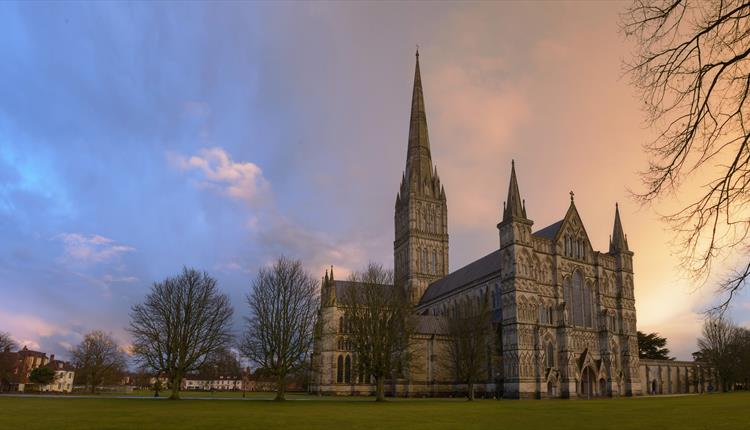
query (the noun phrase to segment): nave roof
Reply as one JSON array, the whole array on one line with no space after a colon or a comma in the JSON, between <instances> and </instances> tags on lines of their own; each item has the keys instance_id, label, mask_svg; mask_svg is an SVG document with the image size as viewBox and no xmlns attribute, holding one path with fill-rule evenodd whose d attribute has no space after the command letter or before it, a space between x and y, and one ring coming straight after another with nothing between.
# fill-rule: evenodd
<instances>
[{"instance_id":1,"label":"nave roof","mask_svg":"<svg viewBox=\"0 0 750 430\"><path fill-rule=\"evenodd\" d=\"M500 270L500 250L497 250L453 272L429 285L421 299L420 304L426 303L435 299L449 294L473 281L483 278L495 272Z\"/></svg>"}]
</instances>

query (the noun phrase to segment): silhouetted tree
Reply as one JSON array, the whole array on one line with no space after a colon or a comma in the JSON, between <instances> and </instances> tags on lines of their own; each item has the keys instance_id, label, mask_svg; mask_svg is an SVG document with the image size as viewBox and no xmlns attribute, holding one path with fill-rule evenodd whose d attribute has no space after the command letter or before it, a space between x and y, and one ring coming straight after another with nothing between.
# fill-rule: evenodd
<instances>
[{"instance_id":1,"label":"silhouetted tree","mask_svg":"<svg viewBox=\"0 0 750 430\"><path fill-rule=\"evenodd\" d=\"M277 391L275 400L284 400L287 377L302 368L308 365L312 347L314 327L316 327L319 304L318 281L304 270L300 261L281 256L271 267L261 267L252 283L251 291L247 297L250 312L244 337L240 345L241 352L256 365L275 378L277 383Z\"/></svg>"},{"instance_id":2,"label":"silhouetted tree","mask_svg":"<svg viewBox=\"0 0 750 430\"><path fill-rule=\"evenodd\" d=\"M637 337L639 353L639 358L646 359L673 360L675 358L669 357L670 350L666 347L667 339L658 335L658 333L651 333L647 334L639 331L637 333Z\"/></svg>"},{"instance_id":3,"label":"silhouetted tree","mask_svg":"<svg viewBox=\"0 0 750 430\"><path fill-rule=\"evenodd\" d=\"M9 333L0 331L0 352L9 352L13 350L13 349L17 349L17 345L11 337Z\"/></svg>"},{"instance_id":4,"label":"silhouetted tree","mask_svg":"<svg viewBox=\"0 0 750 430\"><path fill-rule=\"evenodd\" d=\"M481 377L486 375L490 342L493 331L491 321L491 312L487 296L482 296L476 301L472 299L466 300L461 300L445 319L446 333L449 337L447 344L447 354L445 362L450 372L455 376L456 380L465 383L467 387L467 400L474 400L474 385Z\"/></svg>"},{"instance_id":5,"label":"silhouetted tree","mask_svg":"<svg viewBox=\"0 0 750 430\"><path fill-rule=\"evenodd\" d=\"M686 191L677 194L686 206L664 217L675 227L678 247L683 250L683 267L697 279L707 279L716 260L732 254L740 256L743 261L721 284L719 290L723 297L716 309L724 310L750 275L750 220L746 208L750 201L750 106L748 99L750 84L750 2L743 0L635 0L623 16L624 33L635 40L636 54L628 69L635 86L641 93L649 123L657 130L657 139L644 147L651 158L648 169L642 176L647 190L637 196L644 204L678 192L687 186L696 186L697 192ZM688 178L700 178L700 184L689 184Z\"/></svg>"},{"instance_id":6,"label":"silhouetted tree","mask_svg":"<svg viewBox=\"0 0 750 430\"><path fill-rule=\"evenodd\" d=\"M206 360L199 370L199 374L215 379L222 375L226 375L241 376L241 366L235 352L228 348L222 348L208 355Z\"/></svg>"},{"instance_id":7,"label":"silhouetted tree","mask_svg":"<svg viewBox=\"0 0 750 430\"><path fill-rule=\"evenodd\" d=\"M364 271L353 273L349 279L353 284L344 294L341 301L344 312L344 327L339 329L351 344L358 362L356 367L364 374L366 380L374 379L376 387L376 401L384 401L384 383L387 378L397 376L410 366L411 362L410 346L416 323L413 309L404 289L393 284L393 272L376 263L370 263Z\"/></svg>"},{"instance_id":8,"label":"silhouetted tree","mask_svg":"<svg viewBox=\"0 0 750 430\"><path fill-rule=\"evenodd\" d=\"M199 369L211 353L227 347L232 342L231 327L233 311L227 296L219 292L214 278L193 269L184 268L180 275L154 284L144 303L133 306L131 312L131 321L129 330L133 337L133 352L137 363L154 371L157 375L164 374L169 378L171 391L170 399L178 399L182 379L188 373Z\"/></svg>"},{"instance_id":9,"label":"silhouetted tree","mask_svg":"<svg viewBox=\"0 0 750 430\"><path fill-rule=\"evenodd\" d=\"M17 357L11 352L13 349L17 349L17 344L14 342L9 333L4 332L0 332L0 392L4 391L10 384L11 380L14 376L13 372L16 366Z\"/></svg>"},{"instance_id":10,"label":"silhouetted tree","mask_svg":"<svg viewBox=\"0 0 750 430\"><path fill-rule=\"evenodd\" d=\"M740 328L723 315L713 315L704 322L702 333L702 337L698 339L699 353L702 359L716 369L725 391L731 389L735 382L744 381L750 373L749 369L750 363L750 335L747 329Z\"/></svg>"},{"instance_id":11,"label":"silhouetted tree","mask_svg":"<svg viewBox=\"0 0 750 430\"><path fill-rule=\"evenodd\" d=\"M95 393L97 388L105 384L111 384L118 383L126 369L126 356L115 340L109 335L101 331L97 330L86 334L82 342L71 350L72 363L76 369L76 378L77 382L88 387L91 393Z\"/></svg>"}]
</instances>

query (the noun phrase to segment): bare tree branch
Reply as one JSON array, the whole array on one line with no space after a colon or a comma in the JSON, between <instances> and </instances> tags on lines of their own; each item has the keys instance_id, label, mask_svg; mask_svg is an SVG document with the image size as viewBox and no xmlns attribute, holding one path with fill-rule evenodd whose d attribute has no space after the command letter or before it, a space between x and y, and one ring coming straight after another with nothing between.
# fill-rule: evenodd
<instances>
[{"instance_id":1,"label":"bare tree branch","mask_svg":"<svg viewBox=\"0 0 750 430\"><path fill-rule=\"evenodd\" d=\"M447 369L457 380L467 385L467 399L474 400L474 384L487 374L488 350L491 345L491 337L493 333L491 318L491 311L488 298L484 296L478 302L468 297L461 301L454 307L444 321L449 339L447 346L447 355L445 363Z\"/></svg>"},{"instance_id":2,"label":"bare tree branch","mask_svg":"<svg viewBox=\"0 0 750 430\"><path fill-rule=\"evenodd\" d=\"M89 388L91 393L95 393L97 388L105 384L118 383L127 367L125 353L111 336L101 331L97 330L86 334L82 342L70 351L72 362L76 370L76 380Z\"/></svg>"},{"instance_id":3,"label":"bare tree branch","mask_svg":"<svg viewBox=\"0 0 750 430\"><path fill-rule=\"evenodd\" d=\"M404 289L393 285L393 272L383 268L380 264L370 263L364 272L353 273L350 277L352 287L347 290L341 302L344 309L344 334L351 343L360 371L364 373L366 380L374 379L376 387L376 401L384 401L384 383L387 378L394 378L408 372L411 362L411 348L416 321L412 307Z\"/></svg>"},{"instance_id":4,"label":"bare tree branch","mask_svg":"<svg viewBox=\"0 0 750 430\"><path fill-rule=\"evenodd\" d=\"M686 201L684 207L663 217L676 231L676 245L682 251L682 267L696 280L709 280L715 262L738 255L750 264L746 257L750 239L750 192L750 153L747 121L750 84L750 3L740 0L635 0L622 17L622 31L637 44L633 61L626 68L642 97L648 121L658 132L655 140L644 147L651 158L648 169L641 174L646 190L633 195L645 205L677 191ZM739 270L720 284L717 292L727 297L714 309L725 310L735 293L745 285L749 271ZM709 178L694 197L684 188L688 179Z\"/></svg>"},{"instance_id":5,"label":"bare tree branch","mask_svg":"<svg viewBox=\"0 0 750 430\"><path fill-rule=\"evenodd\" d=\"M250 308L250 315L247 319L247 328L240 349L244 355L263 370L277 379L277 391L276 400L284 400L287 376L307 366L311 352L319 305L319 293L317 280L305 272L299 260L291 260L282 256L270 267L260 268L247 298L247 302Z\"/></svg>"},{"instance_id":6,"label":"bare tree branch","mask_svg":"<svg viewBox=\"0 0 750 430\"><path fill-rule=\"evenodd\" d=\"M180 275L154 284L144 303L133 306L131 312L131 322L129 330L134 339L133 350L136 360L141 366L154 370L157 374L164 373L169 378L172 392L169 399L178 399L182 378L189 372L198 370L211 353L229 346L232 340L231 327L233 311L227 296L220 293L216 285L216 280L205 272L201 273L193 269L184 268Z\"/></svg>"}]
</instances>

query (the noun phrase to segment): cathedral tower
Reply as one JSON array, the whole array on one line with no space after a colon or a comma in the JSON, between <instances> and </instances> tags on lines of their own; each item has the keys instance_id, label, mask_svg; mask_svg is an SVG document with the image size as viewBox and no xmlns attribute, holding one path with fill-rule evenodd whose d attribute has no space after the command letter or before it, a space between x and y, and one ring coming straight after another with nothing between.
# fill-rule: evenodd
<instances>
[{"instance_id":1,"label":"cathedral tower","mask_svg":"<svg viewBox=\"0 0 750 430\"><path fill-rule=\"evenodd\" d=\"M406 165L395 206L394 272L396 285L402 285L407 289L413 303L417 303L430 283L448 274L448 250L447 203L444 189L441 185L436 169L432 162L419 63L419 54L417 51Z\"/></svg>"},{"instance_id":2,"label":"cathedral tower","mask_svg":"<svg viewBox=\"0 0 750 430\"><path fill-rule=\"evenodd\" d=\"M521 269L527 267L534 252L531 235L532 220L528 219L524 202L521 197L514 162L512 161L507 199L504 205L502 219L498 226L500 242L501 264L504 268L502 279L502 290L506 299L502 301L502 326L503 388L504 396L511 398L531 397L536 389L533 375L529 371L534 365L533 361L535 346L532 339L537 321L529 319L522 311L523 305L519 303L523 297L528 297L529 285L535 284L530 270Z\"/></svg>"}]
</instances>

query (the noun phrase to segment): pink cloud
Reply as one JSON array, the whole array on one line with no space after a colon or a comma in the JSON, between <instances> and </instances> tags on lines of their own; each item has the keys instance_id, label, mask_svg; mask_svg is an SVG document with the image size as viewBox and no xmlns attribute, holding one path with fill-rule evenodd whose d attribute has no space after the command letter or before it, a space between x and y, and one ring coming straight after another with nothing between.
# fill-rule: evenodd
<instances>
[{"instance_id":1,"label":"pink cloud","mask_svg":"<svg viewBox=\"0 0 750 430\"><path fill-rule=\"evenodd\" d=\"M250 203L254 203L263 198L269 191L269 184L263 176L262 169L252 162L234 162L223 148L214 147L201 149L198 155L187 156L171 153L167 154L168 161L174 166L182 170L196 170L202 173L202 177L197 184L199 188L214 189L229 197Z\"/></svg>"}]
</instances>

